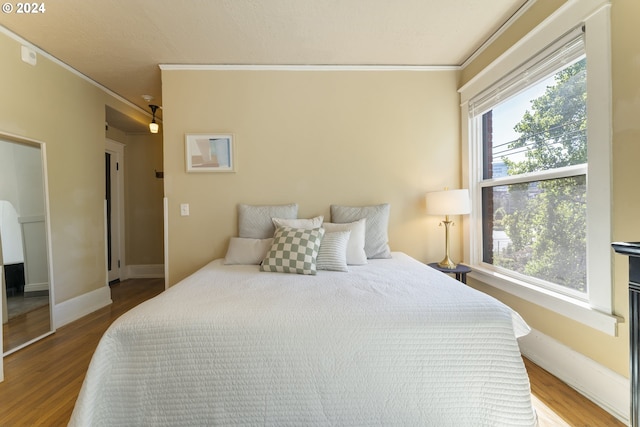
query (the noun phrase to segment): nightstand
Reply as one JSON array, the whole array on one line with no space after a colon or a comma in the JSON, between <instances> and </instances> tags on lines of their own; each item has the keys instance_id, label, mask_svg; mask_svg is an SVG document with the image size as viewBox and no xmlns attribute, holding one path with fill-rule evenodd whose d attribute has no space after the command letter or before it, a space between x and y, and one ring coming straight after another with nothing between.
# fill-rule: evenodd
<instances>
[{"instance_id":1,"label":"nightstand","mask_svg":"<svg viewBox=\"0 0 640 427\"><path fill-rule=\"evenodd\" d=\"M452 269L440 267L437 262L435 263L430 263L427 265L439 271L450 274L455 274L455 278L465 284L466 284L466 277L467 273L471 272L473 270L471 268L465 265L461 264L457 264L456 268Z\"/></svg>"}]
</instances>

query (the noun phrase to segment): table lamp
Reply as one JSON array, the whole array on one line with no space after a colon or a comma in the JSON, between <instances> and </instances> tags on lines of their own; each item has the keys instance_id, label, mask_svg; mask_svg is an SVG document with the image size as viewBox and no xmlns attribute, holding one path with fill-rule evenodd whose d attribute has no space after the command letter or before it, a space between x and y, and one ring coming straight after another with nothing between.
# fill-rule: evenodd
<instances>
[{"instance_id":1,"label":"table lamp","mask_svg":"<svg viewBox=\"0 0 640 427\"><path fill-rule=\"evenodd\" d=\"M445 258L437 264L441 267L449 269L455 269L456 265L451 259L449 253L449 229L453 222L449 218L450 215L458 215L467 214L471 212L469 193L467 189L448 190L432 192L426 194L426 213L429 215L444 215L445 219L440 225L444 224L445 228Z\"/></svg>"}]
</instances>

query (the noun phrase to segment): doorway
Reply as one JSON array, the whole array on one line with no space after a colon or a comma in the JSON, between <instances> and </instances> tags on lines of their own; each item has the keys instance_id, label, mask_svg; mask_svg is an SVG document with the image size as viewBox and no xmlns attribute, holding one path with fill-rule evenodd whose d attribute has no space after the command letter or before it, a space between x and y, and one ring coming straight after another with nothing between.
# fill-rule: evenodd
<instances>
[{"instance_id":1,"label":"doorway","mask_svg":"<svg viewBox=\"0 0 640 427\"><path fill-rule=\"evenodd\" d=\"M120 143L107 139L105 146L105 229L107 281L110 284L126 279L124 272L124 203L123 199L124 193L123 189L124 163L124 145Z\"/></svg>"}]
</instances>

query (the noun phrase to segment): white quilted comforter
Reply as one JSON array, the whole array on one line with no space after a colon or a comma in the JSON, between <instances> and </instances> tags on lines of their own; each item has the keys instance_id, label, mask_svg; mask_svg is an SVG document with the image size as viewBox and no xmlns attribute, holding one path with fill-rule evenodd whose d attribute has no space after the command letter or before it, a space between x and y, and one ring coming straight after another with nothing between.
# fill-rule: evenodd
<instances>
[{"instance_id":1,"label":"white quilted comforter","mask_svg":"<svg viewBox=\"0 0 640 427\"><path fill-rule=\"evenodd\" d=\"M530 399L529 383L515 337L528 333L528 327L516 313L494 299L468 287L402 253L393 253L393 260L371 260L367 266L352 266L349 273L321 271L315 276L258 272L258 266L224 266L221 259L212 262L185 280L120 317L104 335L94 355L71 419L71 426L182 426L390 426L399 425L444 426L533 426L536 422Z\"/></svg>"}]
</instances>

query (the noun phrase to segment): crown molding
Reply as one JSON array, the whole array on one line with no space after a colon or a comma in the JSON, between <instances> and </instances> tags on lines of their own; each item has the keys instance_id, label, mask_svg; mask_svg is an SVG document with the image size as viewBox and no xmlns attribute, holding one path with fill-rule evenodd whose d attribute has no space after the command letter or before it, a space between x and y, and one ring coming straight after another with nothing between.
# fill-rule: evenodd
<instances>
[{"instance_id":1,"label":"crown molding","mask_svg":"<svg viewBox=\"0 0 640 427\"><path fill-rule=\"evenodd\" d=\"M458 71L462 67L454 65L433 66L419 65L267 65L245 64L159 64L160 69L164 71L173 71L177 70L182 71Z\"/></svg>"},{"instance_id":2,"label":"crown molding","mask_svg":"<svg viewBox=\"0 0 640 427\"><path fill-rule=\"evenodd\" d=\"M74 68L45 51L1 25L0 26L0 34L3 34L17 42L34 50L38 54L94 86L110 96L132 108L150 117L152 116L149 112L133 103L87 76Z\"/></svg>"}]
</instances>

